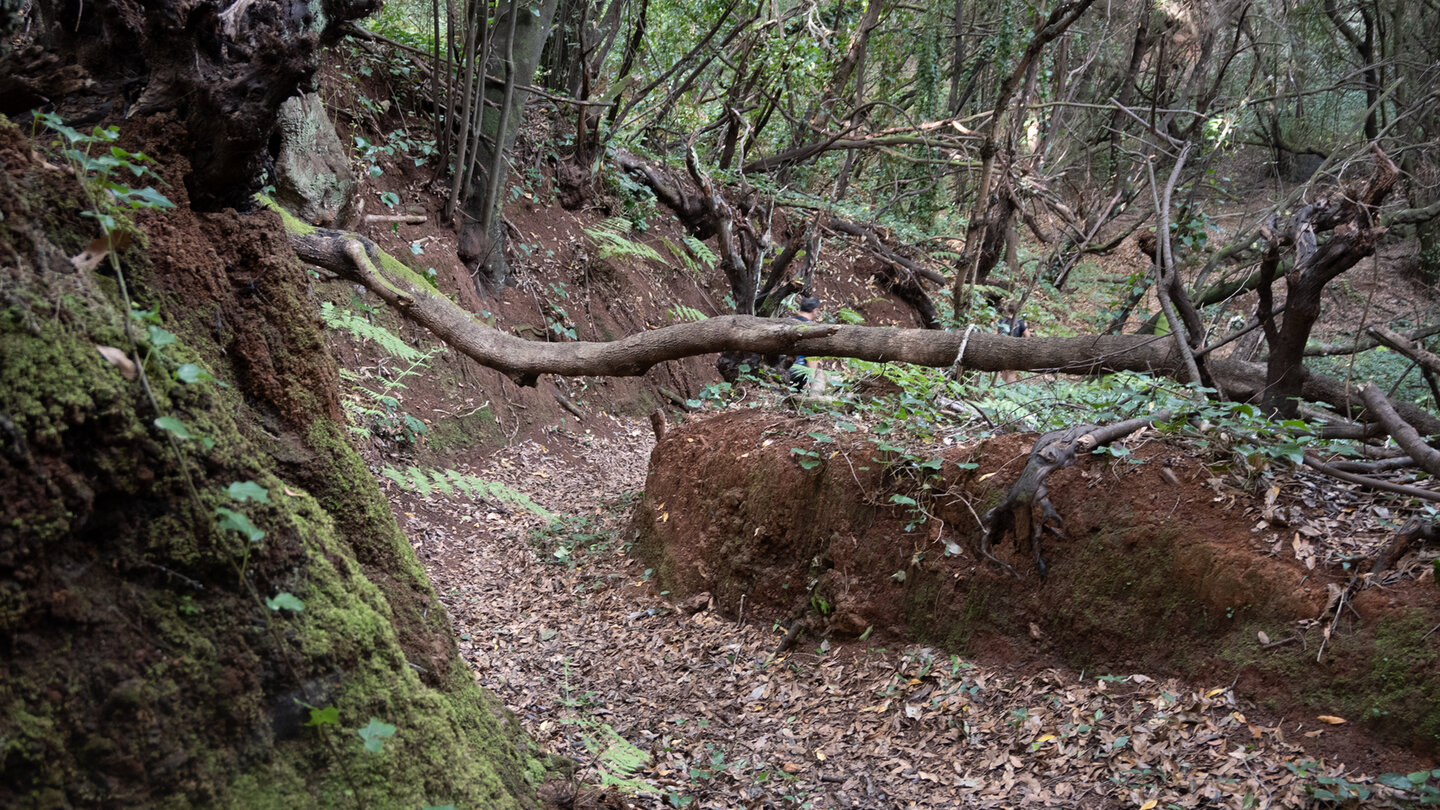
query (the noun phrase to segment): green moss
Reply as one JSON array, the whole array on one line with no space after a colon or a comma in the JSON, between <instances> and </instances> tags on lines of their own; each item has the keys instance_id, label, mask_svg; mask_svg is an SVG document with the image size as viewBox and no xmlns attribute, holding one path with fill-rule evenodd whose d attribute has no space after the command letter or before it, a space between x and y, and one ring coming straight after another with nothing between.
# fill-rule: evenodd
<instances>
[{"instance_id":1,"label":"green moss","mask_svg":"<svg viewBox=\"0 0 1440 810\"><path fill-rule=\"evenodd\" d=\"M1354 702L1357 716L1384 726L1397 725L1409 729L1416 739L1428 741L1429 746L1440 746L1440 682L1437 678L1437 654L1434 643L1424 638L1431 628L1425 615L1409 615L1402 619L1384 619L1375 628L1373 652L1369 656L1369 671L1356 674L1361 686Z\"/></svg>"},{"instance_id":2,"label":"green moss","mask_svg":"<svg viewBox=\"0 0 1440 810\"><path fill-rule=\"evenodd\" d=\"M442 417L435 420L428 428L425 442L435 453L444 454L465 450L477 446L483 447L498 446L504 442L505 437L490 407L486 406L469 414Z\"/></svg>"},{"instance_id":3,"label":"green moss","mask_svg":"<svg viewBox=\"0 0 1440 810\"><path fill-rule=\"evenodd\" d=\"M46 273L21 262L0 325L0 625L7 637L26 639L24 655L0 657L0 806L320 807L534 806L530 780L545 767L494 698L482 692L452 646L435 643L450 631L421 568L364 465L324 409L311 368L327 374L301 288L266 289L267 310L253 314L275 368L239 367L235 352L222 354L207 317L182 316L148 285L184 268L138 266L130 284L138 300L159 301L166 326L181 338L146 366L162 414L180 417L194 435L177 459L141 386L102 358L95 346L127 346L115 290L84 273ZM0 175L0 238L14 245L35 245L38 232L16 232L48 219L12 203L19 163ZM267 534L257 543L214 526L217 505L241 511ZM373 716L399 729L381 754L365 751L355 731ZM233 387L175 382L170 374L180 361L202 362ZM342 725L322 731L306 726L300 701L339 708ZM269 490L270 503L237 503L223 492L226 484L251 479ZM306 602L300 613L271 611L260 600L285 590ZM0 121L0 145L16 155L14 128ZM233 298L216 306L244 309ZM249 389L232 384L248 373Z\"/></svg>"}]
</instances>

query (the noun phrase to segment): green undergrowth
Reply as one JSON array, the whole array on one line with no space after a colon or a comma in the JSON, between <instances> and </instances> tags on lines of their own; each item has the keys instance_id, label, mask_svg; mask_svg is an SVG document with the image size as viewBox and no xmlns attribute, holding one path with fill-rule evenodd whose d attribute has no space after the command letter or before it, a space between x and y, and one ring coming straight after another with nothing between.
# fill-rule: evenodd
<instances>
[{"instance_id":1,"label":"green undergrowth","mask_svg":"<svg viewBox=\"0 0 1440 810\"><path fill-rule=\"evenodd\" d=\"M543 517L551 517L550 513L521 492L500 482L482 479L476 476L445 468L423 468L413 465L403 469L386 466L379 470L382 475L404 489L418 494L422 497L442 496L448 498L462 497L472 500L491 500L527 509Z\"/></svg>"}]
</instances>

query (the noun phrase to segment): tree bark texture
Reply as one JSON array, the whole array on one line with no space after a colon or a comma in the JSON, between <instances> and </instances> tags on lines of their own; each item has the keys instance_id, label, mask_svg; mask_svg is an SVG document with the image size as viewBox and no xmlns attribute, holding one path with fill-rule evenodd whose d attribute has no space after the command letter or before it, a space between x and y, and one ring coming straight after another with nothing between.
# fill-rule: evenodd
<instances>
[{"instance_id":1,"label":"tree bark texture","mask_svg":"<svg viewBox=\"0 0 1440 810\"><path fill-rule=\"evenodd\" d=\"M503 225L498 211L508 171L506 158L513 144L528 94L515 85L528 84L534 76L559 0L540 0L533 4L515 0L495 24L495 30L507 32L509 41L496 48L496 55L487 66L486 73L506 78L502 86L485 85L484 103L499 108L499 115L484 115L485 125L476 140L477 158L483 171L477 173L466 195L459 238L459 256L492 286L503 286L508 276Z\"/></svg>"},{"instance_id":2,"label":"tree bark texture","mask_svg":"<svg viewBox=\"0 0 1440 810\"><path fill-rule=\"evenodd\" d=\"M221 11L221 3L170 0L142 3L131 0L38 0L38 41L61 57L32 63L44 74L23 77L33 93L8 93L3 111L10 115L57 101L57 111L72 122L85 123L118 113L113 102L131 82L144 83L137 99L122 111L126 117L171 110L185 126L188 138L180 145L192 167L186 182L192 207L201 210L248 207L251 195L258 189L267 160L266 148L282 102L310 84L319 66L320 45L338 39L345 24L378 11L380 0L238 0ZM22 60L0 62L0 76L26 72ZM61 93L52 81L67 79ZM75 81L76 70L87 76L86 81Z\"/></svg>"}]
</instances>

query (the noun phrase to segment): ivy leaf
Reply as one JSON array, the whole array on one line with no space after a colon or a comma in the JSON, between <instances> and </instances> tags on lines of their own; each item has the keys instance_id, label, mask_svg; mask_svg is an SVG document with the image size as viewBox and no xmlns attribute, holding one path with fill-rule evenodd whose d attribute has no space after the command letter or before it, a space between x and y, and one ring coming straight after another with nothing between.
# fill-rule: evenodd
<instances>
[{"instance_id":1,"label":"ivy leaf","mask_svg":"<svg viewBox=\"0 0 1440 810\"><path fill-rule=\"evenodd\" d=\"M234 482L228 486L226 490L230 497L239 502L256 501L269 504L268 490L252 481L244 482Z\"/></svg>"},{"instance_id":2,"label":"ivy leaf","mask_svg":"<svg viewBox=\"0 0 1440 810\"><path fill-rule=\"evenodd\" d=\"M152 348L159 349L177 342L178 338L176 335L158 326L152 325L148 327L149 338Z\"/></svg>"},{"instance_id":3,"label":"ivy leaf","mask_svg":"<svg viewBox=\"0 0 1440 810\"><path fill-rule=\"evenodd\" d=\"M1404 775L1396 773L1384 773L1375 778L1382 785L1401 790L1409 790L1412 786L1410 780Z\"/></svg>"},{"instance_id":4,"label":"ivy leaf","mask_svg":"<svg viewBox=\"0 0 1440 810\"><path fill-rule=\"evenodd\" d=\"M307 726L338 725L339 719L339 715L338 708L334 707L318 708L310 707L309 720L306 724Z\"/></svg>"},{"instance_id":5,"label":"ivy leaf","mask_svg":"<svg viewBox=\"0 0 1440 810\"><path fill-rule=\"evenodd\" d=\"M213 382L222 388L229 387L226 383L217 379L206 370L193 363L187 363L180 366L173 375L180 381L187 384L194 384L198 382Z\"/></svg>"},{"instance_id":6,"label":"ivy leaf","mask_svg":"<svg viewBox=\"0 0 1440 810\"><path fill-rule=\"evenodd\" d=\"M193 438L193 436L179 419L173 416L162 416L153 421L155 426L170 433L180 440L187 440Z\"/></svg>"},{"instance_id":7,"label":"ivy leaf","mask_svg":"<svg viewBox=\"0 0 1440 810\"><path fill-rule=\"evenodd\" d=\"M266 598L265 603L272 611L289 610L297 613L304 611L304 602L288 592L282 592L271 598Z\"/></svg>"},{"instance_id":8,"label":"ivy leaf","mask_svg":"<svg viewBox=\"0 0 1440 810\"><path fill-rule=\"evenodd\" d=\"M128 195L130 207L135 208L171 209L176 205L164 195L150 187L132 190Z\"/></svg>"},{"instance_id":9,"label":"ivy leaf","mask_svg":"<svg viewBox=\"0 0 1440 810\"><path fill-rule=\"evenodd\" d=\"M396 732L396 727L372 717L366 727L359 729L358 733L364 741L364 747L373 753L380 753L383 749L385 740L394 736Z\"/></svg>"},{"instance_id":10,"label":"ivy leaf","mask_svg":"<svg viewBox=\"0 0 1440 810\"><path fill-rule=\"evenodd\" d=\"M243 514L220 506L216 511L219 528L223 530L232 530L240 532L246 536L250 542L258 542L265 537L265 532L259 529Z\"/></svg>"}]
</instances>

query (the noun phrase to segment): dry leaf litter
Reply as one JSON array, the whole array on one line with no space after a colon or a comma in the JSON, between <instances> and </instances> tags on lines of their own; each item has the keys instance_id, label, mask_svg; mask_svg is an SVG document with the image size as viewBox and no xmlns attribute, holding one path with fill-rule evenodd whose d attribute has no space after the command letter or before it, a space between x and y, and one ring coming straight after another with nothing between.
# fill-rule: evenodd
<instances>
[{"instance_id":1,"label":"dry leaf litter","mask_svg":"<svg viewBox=\"0 0 1440 810\"><path fill-rule=\"evenodd\" d=\"M652 437L647 423L614 421L612 436L554 430L544 443L528 441L498 451L489 468L458 470L508 484L562 519L566 532L547 531L548 520L520 508L434 495L425 499L380 479L453 621L460 648L482 685L497 692L544 751L577 760L576 785L606 786L587 795L612 807L659 808L1154 808L1335 806L1315 800L1309 790L1332 780L1371 792L1370 807L1388 803L1395 793L1340 763L1315 763L1293 740L1323 732L1323 721L1269 727L1248 719L1225 683L1201 689L1139 673L1009 672L921 646L851 644L842 649L807 637L795 651L772 657L783 630L730 621L706 609L704 597L677 602L656 591L642 562L627 555L624 540L631 504L642 489ZM1355 503L1337 504L1334 521L1370 520L1368 494L1355 493ZM1273 508L1263 518L1269 527L1285 523ZM1343 550L1312 551L1323 560Z\"/></svg>"}]
</instances>

